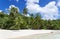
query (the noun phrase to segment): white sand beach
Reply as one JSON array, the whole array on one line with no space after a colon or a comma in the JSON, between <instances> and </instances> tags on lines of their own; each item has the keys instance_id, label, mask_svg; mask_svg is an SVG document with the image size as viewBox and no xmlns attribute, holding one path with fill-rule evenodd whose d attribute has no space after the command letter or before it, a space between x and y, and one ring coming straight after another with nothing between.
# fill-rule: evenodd
<instances>
[{"instance_id":1,"label":"white sand beach","mask_svg":"<svg viewBox=\"0 0 60 39\"><path fill-rule=\"evenodd\" d=\"M7 39L12 38L23 37L32 35L41 34L48 34L53 32L53 30L13 30L15 31L11 30L0 30L0 39Z\"/></svg>"},{"instance_id":2,"label":"white sand beach","mask_svg":"<svg viewBox=\"0 0 60 39\"><path fill-rule=\"evenodd\" d=\"M14 38L10 38L13 39L60 39L60 33L49 33L45 34L37 34L26 36Z\"/></svg>"}]
</instances>

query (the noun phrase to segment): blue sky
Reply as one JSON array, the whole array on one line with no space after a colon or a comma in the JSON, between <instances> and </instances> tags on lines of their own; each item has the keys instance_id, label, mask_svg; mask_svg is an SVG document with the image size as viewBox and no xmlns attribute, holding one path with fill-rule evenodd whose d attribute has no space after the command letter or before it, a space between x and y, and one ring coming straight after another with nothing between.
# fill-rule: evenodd
<instances>
[{"instance_id":1,"label":"blue sky","mask_svg":"<svg viewBox=\"0 0 60 39\"><path fill-rule=\"evenodd\" d=\"M25 7L25 1L23 0L19 0L18 2L15 0L2 0L4 1L0 0L0 6L1 4L0 9L1 10L6 10L4 9L9 8L10 5L16 5L14 6L19 7L20 11L21 10Z\"/></svg>"},{"instance_id":2,"label":"blue sky","mask_svg":"<svg viewBox=\"0 0 60 39\"><path fill-rule=\"evenodd\" d=\"M42 6L40 7L43 7L47 4L52 1L57 1L55 0L40 0L40 3L38 3Z\"/></svg>"},{"instance_id":3,"label":"blue sky","mask_svg":"<svg viewBox=\"0 0 60 39\"><path fill-rule=\"evenodd\" d=\"M19 0L18 2L15 0L0 0L0 10L6 10L4 9L9 8L10 5L14 5L18 7L20 7L18 8L22 11L23 8L26 7L26 3L25 5L26 1L24 0ZM42 8L43 7L47 4L52 1L55 1L53 0L40 0L39 4Z\"/></svg>"},{"instance_id":4,"label":"blue sky","mask_svg":"<svg viewBox=\"0 0 60 39\"><path fill-rule=\"evenodd\" d=\"M60 1L60 0L0 0L0 10L4 11L9 8L9 6L13 5L19 8L21 13L24 7L26 7L27 8L29 13L34 13L32 14L39 13L41 14L43 18L41 19L52 19L50 20L55 19L60 17L60 15L57 15L60 14L60 13L58 13L60 11L58 10L60 7L60 3L59 5ZM58 3L58 1L59 1L59 2ZM50 7L50 5L51 5L51 6ZM58 9L58 7L59 7L59 8ZM48 11L48 12L47 13L47 11Z\"/></svg>"}]
</instances>

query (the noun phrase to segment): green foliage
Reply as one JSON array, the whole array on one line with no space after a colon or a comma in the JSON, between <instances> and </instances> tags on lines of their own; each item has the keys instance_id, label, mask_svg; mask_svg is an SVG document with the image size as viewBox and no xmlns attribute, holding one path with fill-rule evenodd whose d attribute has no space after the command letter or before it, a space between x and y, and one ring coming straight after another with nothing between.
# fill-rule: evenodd
<instances>
[{"instance_id":1,"label":"green foliage","mask_svg":"<svg viewBox=\"0 0 60 39\"><path fill-rule=\"evenodd\" d=\"M13 7L12 7L9 12L10 14L9 15L4 13L5 12L0 12L0 27L1 29L14 30L27 29L43 29L48 30L46 29L55 30L60 30L60 19L54 20L42 20L40 15L37 13L36 15L30 14L30 17L24 16L25 15L27 14L27 9L25 8L23 9L23 13L24 15L23 15L20 13L19 12L17 8Z\"/></svg>"}]
</instances>

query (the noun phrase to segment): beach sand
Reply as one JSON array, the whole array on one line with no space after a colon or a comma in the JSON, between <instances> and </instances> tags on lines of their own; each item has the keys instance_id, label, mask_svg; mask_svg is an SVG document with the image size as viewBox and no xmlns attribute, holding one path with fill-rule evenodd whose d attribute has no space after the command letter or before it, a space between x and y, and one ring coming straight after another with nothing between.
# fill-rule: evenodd
<instances>
[{"instance_id":1,"label":"beach sand","mask_svg":"<svg viewBox=\"0 0 60 39\"><path fill-rule=\"evenodd\" d=\"M39 34L35 34L27 36L20 37L12 38L9 39L60 39L60 32L56 32L58 31L54 32L42 34L41 33Z\"/></svg>"},{"instance_id":2,"label":"beach sand","mask_svg":"<svg viewBox=\"0 0 60 39\"><path fill-rule=\"evenodd\" d=\"M2 30L1 28L0 33L0 39L60 39L60 30Z\"/></svg>"},{"instance_id":3,"label":"beach sand","mask_svg":"<svg viewBox=\"0 0 60 39\"><path fill-rule=\"evenodd\" d=\"M44 34L35 34L27 36L20 37L10 38L11 39L51 39L51 35L52 37L54 33L48 33Z\"/></svg>"},{"instance_id":4,"label":"beach sand","mask_svg":"<svg viewBox=\"0 0 60 39\"><path fill-rule=\"evenodd\" d=\"M42 37L46 35L50 35L49 34L54 32L55 31L49 30L17 30L19 31L15 30L14 31L12 30L13 31L9 30L0 30L0 39L35 39L35 36L37 38Z\"/></svg>"}]
</instances>

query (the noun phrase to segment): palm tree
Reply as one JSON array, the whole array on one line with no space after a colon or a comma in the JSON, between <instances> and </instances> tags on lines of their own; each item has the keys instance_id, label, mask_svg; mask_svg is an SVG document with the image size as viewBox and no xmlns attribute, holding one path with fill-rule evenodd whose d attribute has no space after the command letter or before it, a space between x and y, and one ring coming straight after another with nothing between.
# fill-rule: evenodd
<instances>
[{"instance_id":1,"label":"palm tree","mask_svg":"<svg viewBox=\"0 0 60 39\"><path fill-rule=\"evenodd\" d=\"M26 15L27 15L28 12L26 11L28 11L27 8L24 8L23 10L23 14Z\"/></svg>"},{"instance_id":2,"label":"palm tree","mask_svg":"<svg viewBox=\"0 0 60 39\"><path fill-rule=\"evenodd\" d=\"M18 9L15 7L11 7L10 11L9 9L10 13L10 16L14 17L15 16L19 13Z\"/></svg>"}]
</instances>

